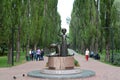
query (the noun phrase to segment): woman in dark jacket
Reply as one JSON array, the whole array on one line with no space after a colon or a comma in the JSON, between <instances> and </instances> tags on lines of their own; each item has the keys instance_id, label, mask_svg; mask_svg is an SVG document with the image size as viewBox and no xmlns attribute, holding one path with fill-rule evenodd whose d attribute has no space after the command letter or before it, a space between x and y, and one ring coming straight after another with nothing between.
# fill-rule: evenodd
<instances>
[{"instance_id":1,"label":"woman in dark jacket","mask_svg":"<svg viewBox=\"0 0 120 80\"><path fill-rule=\"evenodd\" d=\"M41 49L41 60L45 60L44 59L43 55L44 57L44 51L45 50Z\"/></svg>"}]
</instances>

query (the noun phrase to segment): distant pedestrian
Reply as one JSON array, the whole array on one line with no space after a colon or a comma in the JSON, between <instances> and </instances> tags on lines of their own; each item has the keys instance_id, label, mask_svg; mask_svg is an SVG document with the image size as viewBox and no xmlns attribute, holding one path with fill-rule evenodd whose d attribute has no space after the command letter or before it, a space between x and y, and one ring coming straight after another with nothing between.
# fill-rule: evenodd
<instances>
[{"instance_id":1,"label":"distant pedestrian","mask_svg":"<svg viewBox=\"0 0 120 80\"><path fill-rule=\"evenodd\" d=\"M37 58L38 59L35 59L40 61L41 50L38 48L36 52Z\"/></svg>"},{"instance_id":2,"label":"distant pedestrian","mask_svg":"<svg viewBox=\"0 0 120 80\"><path fill-rule=\"evenodd\" d=\"M29 53L29 57L31 61L32 54L31 56L32 53L32 50L30 48Z\"/></svg>"},{"instance_id":3,"label":"distant pedestrian","mask_svg":"<svg viewBox=\"0 0 120 80\"><path fill-rule=\"evenodd\" d=\"M44 51L45 50L41 49L41 60L45 60L44 59L43 55L44 57Z\"/></svg>"},{"instance_id":4,"label":"distant pedestrian","mask_svg":"<svg viewBox=\"0 0 120 80\"><path fill-rule=\"evenodd\" d=\"M89 52L88 47L85 52L85 57L87 62L89 57Z\"/></svg>"},{"instance_id":5,"label":"distant pedestrian","mask_svg":"<svg viewBox=\"0 0 120 80\"><path fill-rule=\"evenodd\" d=\"M33 52L33 59L36 60L37 60L37 51L35 49Z\"/></svg>"},{"instance_id":6,"label":"distant pedestrian","mask_svg":"<svg viewBox=\"0 0 120 80\"><path fill-rule=\"evenodd\" d=\"M32 48L31 55L32 61L36 59L36 51L33 49Z\"/></svg>"}]
</instances>

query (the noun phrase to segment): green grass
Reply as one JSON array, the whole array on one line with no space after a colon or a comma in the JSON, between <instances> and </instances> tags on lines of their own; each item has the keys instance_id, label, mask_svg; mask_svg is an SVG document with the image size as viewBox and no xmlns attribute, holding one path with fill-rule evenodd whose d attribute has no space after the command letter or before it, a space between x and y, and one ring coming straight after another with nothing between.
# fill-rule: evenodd
<instances>
[{"instance_id":1,"label":"green grass","mask_svg":"<svg viewBox=\"0 0 120 80\"><path fill-rule=\"evenodd\" d=\"M103 62L105 61L105 54L100 54L100 61Z\"/></svg>"},{"instance_id":2,"label":"green grass","mask_svg":"<svg viewBox=\"0 0 120 80\"><path fill-rule=\"evenodd\" d=\"M11 66L7 64L7 56L3 56L1 57L0 58L0 67L8 67Z\"/></svg>"},{"instance_id":3,"label":"green grass","mask_svg":"<svg viewBox=\"0 0 120 80\"><path fill-rule=\"evenodd\" d=\"M0 58L0 68L5 67L11 67L13 65L9 64L11 65L7 64L7 56L3 56L1 57ZM14 66L22 64L26 62L25 55L26 54L22 52L20 57L20 61L19 62L15 62L14 60ZM15 57L14 55L14 59L15 61Z\"/></svg>"}]
</instances>

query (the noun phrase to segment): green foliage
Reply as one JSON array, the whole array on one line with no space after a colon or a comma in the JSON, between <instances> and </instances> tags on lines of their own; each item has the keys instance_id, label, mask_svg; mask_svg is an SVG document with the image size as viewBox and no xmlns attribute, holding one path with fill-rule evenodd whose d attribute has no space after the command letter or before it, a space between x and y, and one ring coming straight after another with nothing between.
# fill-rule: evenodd
<instances>
[{"instance_id":1,"label":"green foliage","mask_svg":"<svg viewBox=\"0 0 120 80\"><path fill-rule=\"evenodd\" d=\"M100 54L100 57L101 59L100 60L102 62L106 63L106 64L109 64L114 66L120 66L120 52L115 50L113 51L114 53L113 53L113 63L112 63L112 51L110 51L111 52L110 55L111 55L110 57L111 57L110 62L107 62L105 61L105 55L106 55L105 50L102 51L102 53L99 53ZM111 62L111 63L110 62Z\"/></svg>"},{"instance_id":2,"label":"green foliage","mask_svg":"<svg viewBox=\"0 0 120 80\"><path fill-rule=\"evenodd\" d=\"M3 40L7 42L11 39L11 28L12 26L15 30L15 34L17 34L17 29L19 25L20 27L20 37L22 45L27 43L27 39L30 39L32 45L40 43L41 46L45 46L49 45L52 41L55 42L58 40L56 33L57 35L59 33L60 25L60 16L57 11L57 0L51 0L46 2L43 0L27 0L29 1L23 0L1 0L1 4L2 4L0 8L1 8L2 12L2 14L1 12L2 18L0 15L0 20L2 20L0 26L3 26L0 28L0 32L2 32L2 34L0 34L0 43L3 43ZM17 37L17 35L15 35L15 40ZM54 31L55 34L51 35ZM46 12L45 14L43 13Z\"/></svg>"},{"instance_id":3,"label":"green foliage","mask_svg":"<svg viewBox=\"0 0 120 80\"><path fill-rule=\"evenodd\" d=\"M79 0L75 0L74 2L73 9L71 17L70 28L70 38L71 36L70 44L71 42L73 47L83 51L83 49L85 49L87 47L96 48L96 45L95 45L98 41L99 36L100 38L100 30L98 30L100 26L99 25L100 23L99 18L97 13L97 9L95 5L96 3L95 4L94 0L87 1Z\"/></svg>"},{"instance_id":4,"label":"green foliage","mask_svg":"<svg viewBox=\"0 0 120 80\"><path fill-rule=\"evenodd\" d=\"M80 66L79 62L75 59L74 60L74 64L77 68L78 67Z\"/></svg>"},{"instance_id":5,"label":"green foliage","mask_svg":"<svg viewBox=\"0 0 120 80\"><path fill-rule=\"evenodd\" d=\"M114 57L114 59L113 64L119 66L120 66L120 53L117 53L113 55Z\"/></svg>"},{"instance_id":6,"label":"green foliage","mask_svg":"<svg viewBox=\"0 0 120 80\"><path fill-rule=\"evenodd\" d=\"M57 34L59 34L60 26L60 16L57 11L57 4L58 0L23 0L1 0L0 4L0 12L1 10L0 17L0 45L4 43L4 44L8 44L7 45L8 50L10 50L12 46L11 46L13 41L10 39L12 39L13 34L14 35L14 45L15 49L20 50L21 47L23 46L28 48L32 48L35 46L39 46L43 48L49 45L50 43L57 42L58 39ZM11 54L11 51L7 51L10 52L7 54ZM9 55L9 59L12 59L10 57ZM11 31L14 29L14 32ZM18 57L20 54L18 53ZM28 50L27 48L26 50ZM8 60L10 61L12 60ZM27 51L26 52L27 54Z\"/></svg>"},{"instance_id":7,"label":"green foliage","mask_svg":"<svg viewBox=\"0 0 120 80\"><path fill-rule=\"evenodd\" d=\"M111 50L114 46L114 49L120 49L120 30L120 13L119 15L120 7L120 1L118 0L109 0L111 1L103 0L89 0L91 1L83 0L75 0L73 6L73 10L71 16L70 27L70 31L69 37L70 35L70 42L73 49L74 47L74 49L82 52L82 54L87 46L90 50L96 52L94 53L98 53L99 49L101 51L105 49L106 49L105 53L107 54L103 56L109 61L110 48Z\"/></svg>"}]
</instances>

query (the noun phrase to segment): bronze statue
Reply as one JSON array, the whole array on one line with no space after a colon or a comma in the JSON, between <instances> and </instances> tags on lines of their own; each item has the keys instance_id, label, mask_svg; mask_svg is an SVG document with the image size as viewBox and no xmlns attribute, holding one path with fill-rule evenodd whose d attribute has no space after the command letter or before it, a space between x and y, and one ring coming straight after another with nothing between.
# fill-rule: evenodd
<instances>
[{"instance_id":1,"label":"bronze statue","mask_svg":"<svg viewBox=\"0 0 120 80\"><path fill-rule=\"evenodd\" d=\"M66 33L66 29L64 27L62 30L62 36L61 34L62 40L62 42L60 50L60 56L67 56L68 55L67 44L67 40L66 39L67 35L64 33Z\"/></svg>"},{"instance_id":2,"label":"bronze statue","mask_svg":"<svg viewBox=\"0 0 120 80\"><path fill-rule=\"evenodd\" d=\"M61 38L62 40L61 39L62 43L60 44L51 44L50 47L55 49L56 50L56 54L54 55L63 56L67 56L68 55L67 44L67 40L66 39L67 35L64 33L66 33L66 29L64 27L62 30L62 34L59 36L63 38Z\"/></svg>"}]
</instances>

